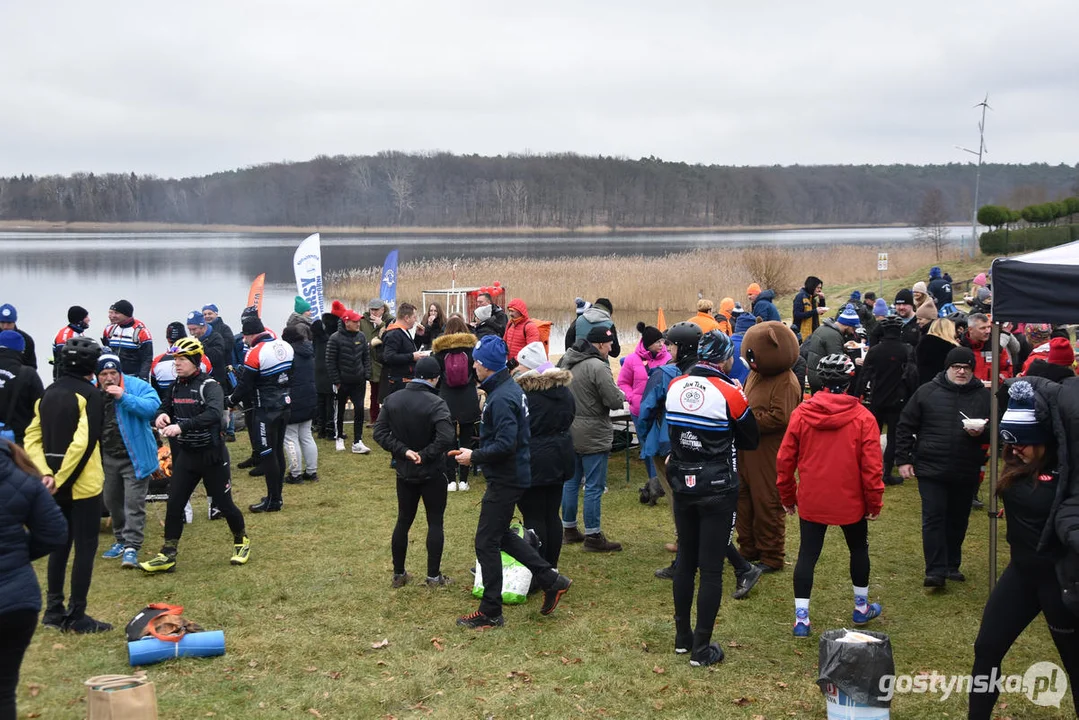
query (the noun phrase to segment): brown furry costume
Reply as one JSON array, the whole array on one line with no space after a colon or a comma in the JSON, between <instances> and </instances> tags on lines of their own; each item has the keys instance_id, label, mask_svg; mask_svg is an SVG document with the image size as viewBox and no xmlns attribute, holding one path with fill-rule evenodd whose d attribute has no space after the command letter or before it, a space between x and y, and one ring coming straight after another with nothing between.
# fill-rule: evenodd
<instances>
[{"instance_id":1,"label":"brown furry costume","mask_svg":"<svg viewBox=\"0 0 1079 720\"><path fill-rule=\"evenodd\" d=\"M751 368L744 390L760 430L760 443L756 450L739 452L740 483L736 525L740 552L748 560L761 562L775 570L784 567L785 517L776 486L776 469L777 455L792 412L801 400L801 387L791 369L797 360L799 348L796 337L788 327L779 321L759 323L745 333L740 352Z\"/></svg>"}]
</instances>

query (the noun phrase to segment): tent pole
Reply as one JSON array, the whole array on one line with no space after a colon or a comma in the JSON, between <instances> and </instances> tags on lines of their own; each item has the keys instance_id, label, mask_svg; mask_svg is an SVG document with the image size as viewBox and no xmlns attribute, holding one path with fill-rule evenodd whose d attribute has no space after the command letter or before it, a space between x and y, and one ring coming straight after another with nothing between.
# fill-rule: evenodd
<instances>
[{"instance_id":1,"label":"tent pole","mask_svg":"<svg viewBox=\"0 0 1079 720\"><path fill-rule=\"evenodd\" d=\"M989 498L989 592L994 589L997 579L997 540L998 523L997 512L998 508L997 495L999 439L999 410L998 391L1000 387L999 373L1000 369L1000 323L993 321L992 326L991 394L990 409L990 434L989 473L990 486Z\"/></svg>"}]
</instances>

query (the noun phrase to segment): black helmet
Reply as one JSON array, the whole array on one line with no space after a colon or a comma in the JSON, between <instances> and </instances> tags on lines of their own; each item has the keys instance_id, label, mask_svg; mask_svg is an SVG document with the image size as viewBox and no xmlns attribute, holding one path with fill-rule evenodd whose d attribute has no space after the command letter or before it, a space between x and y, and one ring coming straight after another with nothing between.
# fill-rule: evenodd
<instances>
[{"instance_id":1,"label":"black helmet","mask_svg":"<svg viewBox=\"0 0 1079 720\"><path fill-rule=\"evenodd\" d=\"M101 346L93 339L79 336L68 339L60 350L60 361L63 368L77 371L83 374L90 374L96 371L97 362L102 350Z\"/></svg>"},{"instance_id":2,"label":"black helmet","mask_svg":"<svg viewBox=\"0 0 1079 720\"><path fill-rule=\"evenodd\" d=\"M855 372L855 365L847 354L832 354L822 358L817 365L817 373L821 383L828 387L844 387L850 383Z\"/></svg>"},{"instance_id":3,"label":"black helmet","mask_svg":"<svg viewBox=\"0 0 1079 720\"><path fill-rule=\"evenodd\" d=\"M901 331L904 325L904 323L902 319L895 315L890 315L883 318L878 322L878 326L880 327L882 332L886 332L890 330Z\"/></svg>"},{"instance_id":4,"label":"black helmet","mask_svg":"<svg viewBox=\"0 0 1079 720\"><path fill-rule=\"evenodd\" d=\"M701 337L698 348L698 360L705 362L718 365L732 358L734 350L733 342L726 334L718 330L712 330Z\"/></svg>"},{"instance_id":5,"label":"black helmet","mask_svg":"<svg viewBox=\"0 0 1079 720\"><path fill-rule=\"evenodd\" d=\"M666 340L678 348L679 361L685 360L688 355L696 356L702 333L700 326L690 322L679 322L667 330Z\"/></svg>"}]
</instances>

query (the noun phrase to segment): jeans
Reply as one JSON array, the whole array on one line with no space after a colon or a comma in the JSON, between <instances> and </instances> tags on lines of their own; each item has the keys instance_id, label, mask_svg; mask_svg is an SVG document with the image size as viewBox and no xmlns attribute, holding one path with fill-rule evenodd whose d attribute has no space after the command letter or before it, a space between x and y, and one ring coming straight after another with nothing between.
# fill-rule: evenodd
<instances>
[{"instance_id":1,"label":"jeans","mask_svg":"<svg viewBox=\"0 0 1079 720\"><path fill-rule=\"evenodd\" d=\"M497 482L488 482L482 501L475 539L475 550L482 574L484 590L479 610L489 617L502 616L502 564L500 551L504 552L528 568L541 588L548 589L557 579L558 575L528 542L509 529L516 505L526 488L507 486Z\"/></svg>"},{"instance_id":2,"label":"jeans","mask_svg":"<svg viewBox=\"0 0 1079 720\"><path fill-rule=\"evenodd\" d=\"M918 478L918 486L922 501L922 526L923 548L927 576L944 576L949 572L958 571L961 563L962 548L969 521L972 502L978 486L977 477L969 479L937 479Z\"/></svg>"},{"instance_id":3,"label":"jeans","mask_svg":"<svg viewBox=\"0 0 1079 720\"><path fill-rule=\"evenodd\" d=\"M647 455L642 458L646 469L648 478L652 479L657 477L656 465L652 457ZM638 417L632 417L637 436L639 440L645 436L647 428L642 426Z\"/></svg>"},{"instance_id":4,"label":"jeans","mask_svg":"<svg viewBox=\"0 0 1079 720\"><path fill-rule=\"evenodd\" d=\"M37 612L33 610L19 610L0 614L0 720L16 720L16 691L21 663L35 631L37 622Z\"/></svg>"},{"instance_id":5,"label":"jeans","mask_svg":"<svg viewBox=\"0 0 1079 720\"><path fill-rule=\"evenodd\" d=\"M574 477L564 483L562 495L562 520L564 529L577 527L578 494L583 480L584 490L584 516L585 534L593 534L601 532L601 503L607 480L609 453L577 454Z\"/></svg>"},{"instance_id":6,"label":"jeans","mask_svg":"<svg viewBox=\"0 0 1079 720\"><path fill-rule=\"evenodd\" d=\"M721 604L723 564L733 533L738 494L733 490L723 494L699 496L677 493L672 494L679 544L679 550L673 582L673 595L677 635L687 635L690 629L689 618L693 602L695 577L700 570L700 586L697 595L697 617L693 637L693 651L701 650L710 644L714 625Z\"/></svg>"},{"instance_id":7,"label":"jeans","mask_svg":"<svg viewBox=\"0 0 1079 720\"><path fill-rule=\"evenodd\" d=\"M294 478L300 477L301 471L305 469L309 473L317 473L318 459L318 450L312 431L312 420L299 423L293 423L286 426L284 438L284 446L289 462L290 475Z\"/></svg>"},{"instance_id":8,"label":"jeans","mask_svg":"<svg viewBox=\"0 0 1079 720\"><path fill-rule=\"evenodd\" d=\"M448 485L439 478L418 483L410 482L397 477L398 518L392 535L391 548L395 575L404 573L408 542L408 534L417 514L419 503L423 502L427 524L427 577L434 578L441 574L441 561L444 544L443 520L448 498Z\"/></svg>"},{"instance_id":9,"label":"jeans","mask_svg":"<svg viewBox=\"0 0 1079 720\"><path fill-rule=\"evenodd\" d=\"M68 559L74 546L74 559L71 572L70 601L66 616L71 620L79 620L85 613L88 593L90 588L94 563L97 553L102 501L100 494L89 498L74 500L69 495L57 498L57 503L68 524L68 538L66 547L54 551L49 555L47 577L49 611L63 612L64 592Z\"/></svg>"},{"instance_id":10,"label":"jeans","mask_svg":"<svg viewBox=\"0 0 1079 720\"><path fill-rule=\"evenodd\" d=\"M226 410L228 419L226 430L226 434L230 436L235 436L235 420L236 410Z\"/></svg>"},{"instance_id":11,"label":"jeans","mask_svg":"<svg viewBox=\"0 0 1079 720\"><path fill-rule=\"evenodd\" d=\"M134 468L129 458L115 458L103 452L101 456L104 473L103 501L112 519L112 527L116 542L139 551L143 542L145 523L145 502L149 480L136 478Z\"/></svg>"}]
</instances>

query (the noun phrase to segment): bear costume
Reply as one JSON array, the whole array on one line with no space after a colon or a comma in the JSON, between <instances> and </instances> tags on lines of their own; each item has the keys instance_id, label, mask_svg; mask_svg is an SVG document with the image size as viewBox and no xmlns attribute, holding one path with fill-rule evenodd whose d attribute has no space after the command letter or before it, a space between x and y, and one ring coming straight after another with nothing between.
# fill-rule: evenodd
<instances>
[{"instance_id":1,"label":"bear costume","mask_svg":"<svg viewBox=\"0 0 1079 720\"><path fill-rule=\"evenodd\" d=\"M757 324L745 332L740 352L751 369L744 390L760 430L760 442L756 450L739 452L740 483L736 527L741 554L749 561L759 561L766 571L781 570L784 562L785 530L785 515L777 489L777 455L792 413L802 398L802 389L792 369L799 355L798 341L791 329L781 322L771 321Z\"/></svg>"}]
</instances>

